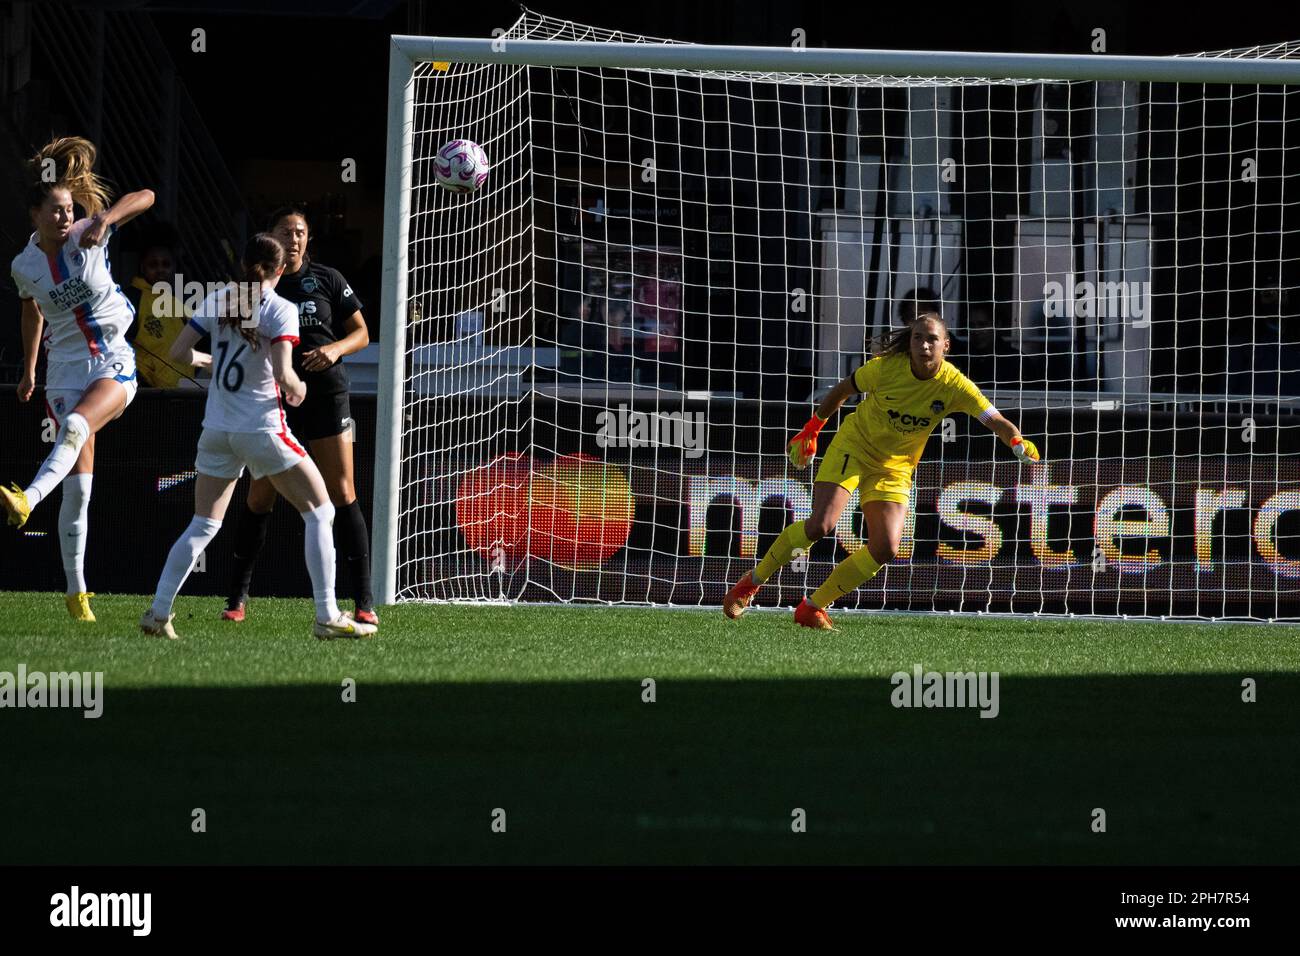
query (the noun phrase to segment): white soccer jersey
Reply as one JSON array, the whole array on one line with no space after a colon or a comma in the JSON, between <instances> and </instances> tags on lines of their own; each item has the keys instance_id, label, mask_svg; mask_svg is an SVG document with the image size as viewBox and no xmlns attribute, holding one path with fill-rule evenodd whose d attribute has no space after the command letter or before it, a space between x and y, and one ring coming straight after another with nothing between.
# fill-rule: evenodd
<instances>
[{"instance_id":1,"label":"white soccer jersey","mask_svg":"<svg viewBox=\"0 0 1300 956\"><path fill-rule=\"evenodd\" d=\"M133 320L134 308L112 277L108 253L108 241L117 228L111 225L100 245L82 249L78 241L93 221L87 217L75 223L57 254L47 254L36 244L38 236L33 234L28 244L12 261L11 272L21 298L35 299L45 318L44 342L51 362L81 361L128 347L124 337Z\"/></svg>"},{"instance_id":2,"label":"white soccer jersey","mask_svg":"<svg viewBox=\"0 0 1300 956\"><path fill-rule=\"evenodd\" d=\"M258 346L255 350L235 326L219 322L231 297L229 286L209 295L188 323L198 331L211 336L213 362L203 427L239 433L267 432L288 436L278 386L274 379L269 345L280 340L298 344L298 309L273 291L264 292L258 314Z\"/></svg>"}]
</instances>

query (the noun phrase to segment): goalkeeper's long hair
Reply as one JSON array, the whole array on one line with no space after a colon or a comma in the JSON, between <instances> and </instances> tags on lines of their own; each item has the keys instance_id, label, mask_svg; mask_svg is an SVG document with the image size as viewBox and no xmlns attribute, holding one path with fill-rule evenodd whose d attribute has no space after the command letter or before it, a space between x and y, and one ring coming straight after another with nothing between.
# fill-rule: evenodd
<instances>
[{"instance_id":1,"label":"goalkeeper's long hair","mask_svg":"<svg viewBox=\"0 0 1300 956\"><path fill-rule=\"evenodd\" d=\"M285 264L285 250L281 243L268 233L262 232L254 235L246 243L241 260L245 284L260 286L263 282L275 276ZM256 350L260 346L257 325L247 326L246 320L256 318L254 312L260 308L260 296L255 298L246 297L235 290L232 301L218 320L220 324L231 326Z\"/></svg>"},{"instance_id":2,"label":"goalkeeper's long hair","mask_svg":"<svg viewBox=\"0 0 1300 956\"><path fill-rule=\"evenodd\" d=\"M108 208L112 198L108 185L93 170L97 155L96 146L84 137L62 137L49 142L27 161L28 182L26 196L28 209L33 209L41 206L54 189L67 189L75 203L82 207L87 216L93 216Z\"/></svg>"},{"instance_id":3,"label":"goalkeeper's long hair","mask_svg":"<svg viewBox=\"0 0 1300 956\"><path fill-rule=\"evenodd\" d=\"M903 354L908 354L910 350L910 338L915 323L924 320L935 320L943 329L945 338L948 334L947 325L938 311L928 311L917 315L916 319L900 328L894 329L873 338L869 341L869 351L874 356L885 356Z\"/></svg>"}]
</instances>

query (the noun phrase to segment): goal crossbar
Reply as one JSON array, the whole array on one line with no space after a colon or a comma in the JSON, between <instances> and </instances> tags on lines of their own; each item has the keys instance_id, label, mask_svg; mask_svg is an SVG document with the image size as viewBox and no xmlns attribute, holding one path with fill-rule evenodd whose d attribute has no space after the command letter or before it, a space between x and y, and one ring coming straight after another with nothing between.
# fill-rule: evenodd
<instances>
[{"instance_id":1,"label":"goal crossbar","mask_svg":"<svg viewBox=\"0 0 1300 956\"><path fill-rule=\"evenodd\" d=\"M413 64L424 61L575 67L870 75L1091 81L1104 80L1282 85L1300 84L1300 59L1127 56L1100 54L1052 54L771 47L675 43L671 44L400 36L391 37L393 50Z\"/></svg>"}]
</instances>

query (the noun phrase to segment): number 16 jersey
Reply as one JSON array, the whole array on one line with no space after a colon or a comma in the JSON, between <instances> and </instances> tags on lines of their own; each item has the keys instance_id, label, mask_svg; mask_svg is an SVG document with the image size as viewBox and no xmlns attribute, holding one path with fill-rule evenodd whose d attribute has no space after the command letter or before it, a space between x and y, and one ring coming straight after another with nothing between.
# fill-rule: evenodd
<instances>
[{"instance_id":1,"label":"number 16 jersey","mask_svg":"<svg viewBox=\"0 0 1300 956\"><path fill-rule=\"evenodd\" d=\"M281 433L286 430L278 385L274 378L270 355L272 344L283 340L297 346L299 339L298 308L270 290L264 290L257 314L257 348L242 335L239 326L219 321L222 316L234 314L235 302L234 287L229 286L209 295L188 323L202 334L212 336L212 366L203 427L217 430L242 433L266 432Z\"/></svg>"}]
</instances>

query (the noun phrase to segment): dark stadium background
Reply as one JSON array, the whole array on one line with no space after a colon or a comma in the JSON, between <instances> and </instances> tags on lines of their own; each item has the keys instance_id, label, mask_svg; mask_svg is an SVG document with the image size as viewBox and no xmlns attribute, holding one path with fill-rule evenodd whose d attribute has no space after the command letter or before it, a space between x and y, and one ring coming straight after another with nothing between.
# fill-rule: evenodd
<instances>
[{"instance_id":1,"label":"dark stadium background","mask_svg":"<svg viewBox=\"0 0 1300 956\"><path fill-rule=\"evenodd\" d=\"M487 36L517 19L520 5L502 0L452 5L422 0L302 0L199 2L109 0L102 3L0 3L6 28L18 7L69 10L69 20L104 9L110 18L146 15L153 24L247 206L253 226L284 201L306 202L318 219L314 242L317 256L345 273L366 300L373 335L377 335L385 143L387 38L392 33ZM1093 28L1106 28L1109 53L1166 55L1300 38L1300 8L1273 7L1255 14L1211 20L1190 14L1188 5L1130 4L1116 0L1058 6L1020 0L991 7L947 1L922 4L778 3L773 0L672 1L620 4L539 1L529 7L542 13L636 33L701 42L767 45L788 45L793 28L806 29L808 46L1086 53ZM0 180L0 247L17 252L30 231L20 197L21 159L52 134L81 132L48 75L57 66L38 54L22 65L6 53L0 112ZM0 321L0 384L14 382L21 344L16 322ZM115 252L117 272L135 265L128 232ZM14 288L7 280L0 291L0 309L17 318ZM343 185L338 174L344 158L357 160L357 182ZM207 52L191 53L191 30L206 30ZM145 126L162 123L163 103L155 117L141 116ZM120 183L125 188L159 183Z\"/></svg>"}]
</instances>

